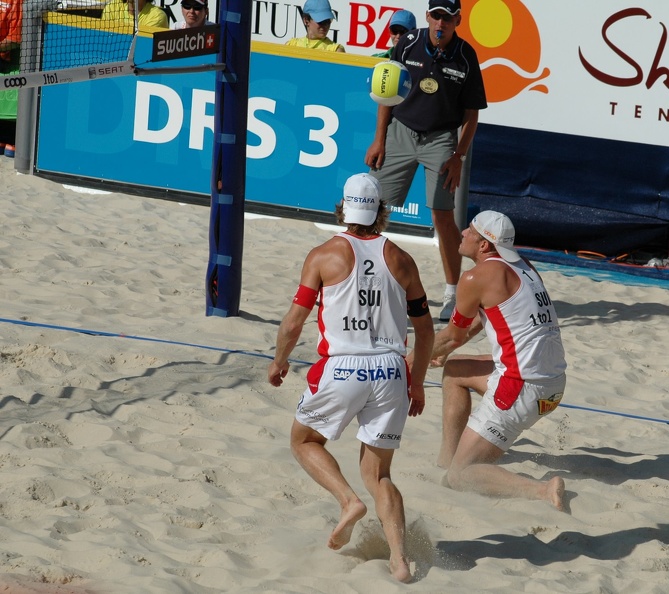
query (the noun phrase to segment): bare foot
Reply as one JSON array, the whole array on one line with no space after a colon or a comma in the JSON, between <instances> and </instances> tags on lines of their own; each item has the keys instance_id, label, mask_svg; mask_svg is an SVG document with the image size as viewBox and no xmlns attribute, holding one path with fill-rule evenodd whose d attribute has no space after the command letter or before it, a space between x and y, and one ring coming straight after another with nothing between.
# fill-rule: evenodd
<instances>
[{"instance_id":1,"label":"bare foot","mask_svg":"<svg viewBox=\"0 0 669 594\"><path fill-rule=\"evenodd\" d=\"M559 511L564 511L563 499L565 491L565 485L564 480L560 477L554 477L548 481L546 485L546 499Z\"/></svg>"},{"instance_id":2,"label":"bare foot","mask_svg":"<svg viewBox=\"0 0 669 594\"><path fill-rule=\"evenodd\" d=\"M408 561L405 556L401 556L397 562L391 556L390 563L390 572L393 577L399 581L405 583L409 583L412 578Z\"/></svg>"},{"instance_id":3,"label":"bare foot","mask_svg":"<svg viewBox=\"0 0 669 594\"><path fill-rule=\"evenodd\" d=\"M437 466L444 469L448 470L449 464L448 460L447 459L447 453L443 450L445 449L441 449L438 455L436 462Z\"/></svg>"},{"instance_id":4,"label":"bare foot","mask_svg":"<svg viewBox=\"0 0 669 594\"><path fill-rule=\"evenodd\" d=\"M355 525L366 513L367 509L364 503L358 499L342 509L339 523L332 532L328 541L328 547L334 550L338 550L349 542Z\"/></svg>"}]
</instances>

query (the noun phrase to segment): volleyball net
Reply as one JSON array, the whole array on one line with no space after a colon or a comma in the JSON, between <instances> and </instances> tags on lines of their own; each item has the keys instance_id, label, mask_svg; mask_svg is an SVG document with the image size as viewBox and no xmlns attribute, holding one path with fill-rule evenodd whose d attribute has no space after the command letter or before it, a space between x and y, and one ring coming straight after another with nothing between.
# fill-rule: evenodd
<instances>
[{"instance_id":1,"label":"volleyball net","mask_svg":"<svg viewBox=\"0 0 669 594\"><path fill-rule=\"evenodd\" d=\"M225 64L209 60L176 67L161 65L162 61L186 56L192 57L217 55L219 46L219 28L216 24L202 27L195 33L188 31L171 31L166 27L144 26L140 25L138 0L66 0L62 2L51 0L25 0L22 5L22 18L19 66L3 77L4 88L24 88L76 82L133 74L138 75L162 74L218 70L225 70ZM151 59L140 65L136 64L134 51L137 37L140 33L152 36L156 45L163 48L163 52L155 51ZM186 52L168 52L169 48L183 47L187 45L191 49ZM151 8L159 17L162 9L151 4ZM20 11L21 1L17 0L16 5Z\"/></svg>"}]
</instances>

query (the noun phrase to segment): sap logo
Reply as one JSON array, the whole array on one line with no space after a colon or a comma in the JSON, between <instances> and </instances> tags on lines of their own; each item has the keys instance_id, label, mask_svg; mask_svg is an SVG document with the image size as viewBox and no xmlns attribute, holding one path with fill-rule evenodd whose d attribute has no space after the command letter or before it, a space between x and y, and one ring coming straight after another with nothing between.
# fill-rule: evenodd
<instances>
[{"instance_id":1,"label":"sap logo","mask_svg":"<svg viewBox=\"0 0 669 594\"><path fill-rule=\"evenodd\" d=\"M355 371L354 369L350 369L336 368L334 370L333 379L343 381L347 380Z\"/></svg>"}]
</instances>

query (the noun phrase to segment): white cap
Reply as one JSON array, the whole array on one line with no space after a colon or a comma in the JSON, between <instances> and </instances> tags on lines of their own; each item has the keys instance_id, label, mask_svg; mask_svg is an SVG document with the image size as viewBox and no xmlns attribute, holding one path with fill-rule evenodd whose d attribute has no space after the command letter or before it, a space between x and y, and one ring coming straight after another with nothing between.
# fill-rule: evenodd
<instances>
[{"instance_id":1,"label":"white cap","mask_svg":"<svg viewBox=\"0 0 669 594\"><path fill-rule=\"evenodd\" d=\"M357 224L367 226L373 225L376 219L381 199L381 186L377 179L367 173L360 173L349 177L344 186L344 194L342 203L343 207L344 221L347 224Z\"/></svg>"},{"instance_id":2,"label":"white cap","mask_svg":"<svg viewBox=\"0 0 669 594\"><path fill-rule=\"evenodd\" d=\"M514 247L515 233L515 229L510 219L505 215L501 213L489 210L478 213L472 221L472 224L479 234L494 245L499 255L505 260L509 262L515 262L522 259Z\"/></svg>"}]
</instances>

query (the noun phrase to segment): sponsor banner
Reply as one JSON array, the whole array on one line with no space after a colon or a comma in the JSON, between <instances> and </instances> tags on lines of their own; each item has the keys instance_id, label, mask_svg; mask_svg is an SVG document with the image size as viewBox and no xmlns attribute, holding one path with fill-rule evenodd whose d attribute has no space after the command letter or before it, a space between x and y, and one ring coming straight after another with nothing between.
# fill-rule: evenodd
<instances>
[{"instance_id":1,"label":"sponsor banner","mask_svg":"<svg viewBox=\"0 0 669 594\"><path fill-rule=\"evenodd\" d=\"M490 107L480 113L484 123L598 138L665 146L669 127L669 55L666 30L669 26L669 3L665 0L564 0L558 4L539 0L467 0L463 2L462 20L457 32L473 45L481 63ZM426 26L427 0L407 0L394 4L379 0L361 2L330 0L337 19L332 25L330 37L345 45L347 52L369 56L390 47L387 25L394 11L406 8L414 13L419 27ZM252 36L254 40L284 44L289 38L304 36L299 2L288 3L269 0L253 0Z\"/></svg>"},{"instance_id":2,"label":"sponsor banner","mask_svg":"<svg viewBox=\"0 0 669 594\"><path fill-rule=\"evenodd\" d=\"M74 85L43 87L40 106L37 169L130 184L209 195L214 123L215 72L139 77L97 78ZM257 44L268 52L252 51L248 117L246 200L254 202L330 214L341 197L345 180L352 174L368 170L363 159L374 133L377 106L369 97L367 80L375 59L345 56L343 64L339 60L319 62L296 57L309 55L308 51L277 47L273 44ZM431 227L430 211L425 206L425 180L420 169L404 207L390 214L393 222ZM136 60L142 64L155 49L150 38L137 38ZM169 65L180 66L215 61L215 56L174 60ZM331 85L313 85L314 80L337 81Z\"/></svg>"},{"instance_id":3,"label":"sponsor banner","mask_svg":"<svg viewBox=\"0 0 669 594\"><path fill-rule=\"evenodd\" d=\"M214 54L218 53L220 33L220 27L216 25L207 25L207 26L154 33L153 42L152 61L154 62Z\"/></svg>"}]
</instances>

